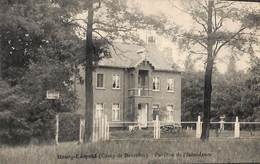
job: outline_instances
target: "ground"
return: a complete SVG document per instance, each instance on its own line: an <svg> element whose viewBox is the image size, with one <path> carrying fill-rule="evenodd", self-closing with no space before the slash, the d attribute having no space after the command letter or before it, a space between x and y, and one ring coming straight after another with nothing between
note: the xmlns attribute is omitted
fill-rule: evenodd
<svg viewBox="0 0 260 164"><path fill-rule="evenodd" d="M112 164L126 163L143 164L147 163L151 164L185 162L183 163L198 162L198 163L205 162L260 162L260 139L253 139L215 138L205 143L204 143L197 139L193 138L177 138L170 140L158 140L148 139L126 140L115 140L81 145L74 142L66 143L62 143L58 145L37 145L39 146L32 145L25 147L17 147L13 148L9 147L1 147L0 154L0 163L3 164L57 164L79 164L83 163Z"/></svg>

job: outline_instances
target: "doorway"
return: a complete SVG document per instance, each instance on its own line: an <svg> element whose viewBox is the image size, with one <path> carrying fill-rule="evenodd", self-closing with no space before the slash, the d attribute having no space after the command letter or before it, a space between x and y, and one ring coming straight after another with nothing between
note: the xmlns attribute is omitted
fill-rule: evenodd
<svg viewBox="0 0 260 164"><path fill-rule="evenodd" d="M144 103L140 103L139 105L138 103L138 119L137 117L138 123L141 127L141 128L145 128L147 127L148 109L148 104Z"/></svg>

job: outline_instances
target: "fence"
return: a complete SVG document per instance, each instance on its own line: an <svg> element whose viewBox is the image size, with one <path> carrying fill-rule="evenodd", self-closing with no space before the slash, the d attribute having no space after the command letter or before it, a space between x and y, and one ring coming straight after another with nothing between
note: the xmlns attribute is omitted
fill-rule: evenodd
<svg viewBox="0 0 260 164"><path fill-rule="evenodd" d="M102 141L110 140L109 139L109 124L107 120L107 116L106 115L102 115L104 116L99 117L95 119L94 118L93 127L93 134L92 138L93 142Z"/></svg>
<svg viewBox="0 0 260 164"><path fill-rule="evenodd" d="M154 121L147 122L147 128L143 128L138 125L138 122L110 122L110 139L114 140L123 139L135 139L139 138L152 139L171 139L180 137L201 138L202 128L203 121L202 123L200 115L197 121L189 121L175 122L159 121L158 115ZM210 138L239 138L260 137L260 122L239 122L238 118L237 116L235 122L226 122L222 119L216 122L210 122ZM241 125L255 125L255 126L259 125L259 129L253 128L255 131L251 130L249 131L245 128L241 127ZM119 126L114 126L117 124ZM251 133L253 135L248 135ZM116 130L113 128L117 128Z"/></svg>
<svg viewBox="0 0 260 164"><path fill-rule="evenodd" d="M202 123L200 116L198 116L198 120L194 122L168 122L160 121L158 115L156 116L156 120L147 122L147 127L143 128L138 122L108 122L106 114L102 116L94 119L93 122L93 133L92 140L93 142L102 141L112 140L129 139L157 139L155 140L179 137L183 137L200 138L202 131ZM211 138L218 137L231 138L235 138L260 137L260 122L240 122L237 116L235 122L226 122L222 120L215 122L210 122L210 130L213 132L210 132ZM83 143L84 132L85 128L85 121L81 117L80 121L79 136L79 142ZM59 115L56 115L56 134L55 139L57 145L59 142ZM249 129L248 126L252 127L254 128Z"/></svg>

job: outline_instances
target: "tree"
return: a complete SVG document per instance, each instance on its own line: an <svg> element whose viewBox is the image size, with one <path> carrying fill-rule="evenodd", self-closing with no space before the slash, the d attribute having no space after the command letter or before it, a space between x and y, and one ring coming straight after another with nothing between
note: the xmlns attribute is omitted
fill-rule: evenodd
<svg viewBox="0 0 260 164"><path fill-rule="evenodd" d="M249 77L245 80L246 90L243 101L242 100L243 106L243 107L247 109L248 111L249 116L255 119L249 120L252 121L259 121L260 119L260 111L259 113L260 105L260 61L259 57L255 56L253 56L252 54L250 64L251 62L251 66L249 69Z"/></svg>
<svg viewBox="0 0 260 164"><path fill-rule="evenodd" d="M55 1L49 1L43 2L39 0L34 1L30 0L26 1L0 1L0 17L1 19L0 26L1 33L0 37L1 43L0 49L1 47L1 70L2 78L10 83L12 86L17 84L19 80L27 70L31 62L36 62L38 57L38 49L46 46L47 45L51 45L56 46L59 41L65 40L69 40L75 39L75 34L71 27L64 26L62 21L66 15L68 15L73 12L64 4L64 11L58 8Z"/></svg>
<svg viewBox="0 0 260 164"><path fill-rule="evenodd" d="M77 36L71 26L64 25L64 20L75 14L76 2L52 1L31 0L25 1L0 1L0 28L1 32L0 39L1 71L3 79L1 91L0 112L1 117L0 121L6 122L6 124L1 124L0 130L6 132L5 139L13 142L22 143L28 143L34 137L44 141L51 141L54 137L54 117L57 112L67 112L72 110L76 99L71 89L72 83L71 78L75 70L74 66L79 52L83 44ZM60 91L60 108L53 106L46 98L46 91L50 89L55 89Z"/></svg>
<svg viewBox="0 0 260 164"><path fill-rule="evenodd" d="M89 1L88 12L87 25L86 44L86 57L85 76L85 92L86 100L85 123L85 135L84 139L85 143L86 141L88 142L91 140L93 123L93 88L92 79L93 61L93 51L94 53L92 37L93 29L94 10L93 5L93 0L91 0Z"/></svg>
<svg viewBox="0 0 260 164"><path fill-rule="evenodd" d="M137 28L150 28L161 29L165 30L163 23L166 20L161 20L156 17L151 17L145 16L138 10L133 8L129 8L126 1L118 0L99 1L89 0L87 6L87 19L82 21L87 25L86 29L76 22L79 19L71 19L66 22L84 30L86 33L85 57L83 62L85 67L85 101L86 99L85 108L85 134L84 141L87 142L91 140L93 121L93 94L92 77L92 73L96 63L103 57L109 56L109 49L115 51L116 51L116 47L113 45L112 40L128 41L138 43L140 44L140 40L136 34Z"/></svg>
<svg viewBox="0 0 260 164"><path fill-rule="evenodd" d="M231 48L234 54L247 53L252 50L252 46L257 40L253 35L253 31L247 30L254 23L239 23L248 15L242 15L246 13L246 10L242 13L239 9L235 7L233 3L220 1L219 0L215 1L211 0L205 1L195 0L191 2L189 1L184 5L188 6L185 11L190 15L191 15L194 21L197 25L196 28L184 33L179 41L181 42L183 48L191 53L196 54L200 54L205 55L204 93L203 118L203 122L201 140L206 141L209 137L209 129L211 105L212 87L212 74L215 62L217 57L221 51L225 48ZM232 20L237 22L236 25L238 27L235 31L227 27L227 23Z"/></svg>
<svg viewBox="0 0 260 164"><path fill-rule="evenodd" d="M183 73L182 80L182 120L189 121L196 121L198 116L202 111L203 103L203 73L201 72L197 72L193 70L191 70L191 71Z"/></svg>
<svg viewBox="0 0 260 164"><path fill-rule="evenodd" d="M104 56L109 55L107 44L115 50L111 40L117 39L133 41L140 41L134 34L138 26L145 23L150 28L149 24L156 24L158 28L161 28L162 22L158 21L158 17L152 18L146 17L134 9L127 8L127 1L117 0L101 1L93 0L63 1L59 0L45 1L40 0L18 1L0 1L0 16L1 20L0 25L1 33L0 37L1 45L0 53L1 57L1 74L4 80L9 82L12 87L17 87L20 91L25 93L29 100L31 105L27 108L30 116L24 117L25 121L37 122L43 125L44 123L38 120L46 120L44 117L49 117L48 112L50 112L50 116L59 111L55 109L48 111L46 110L51 108L45 98L46 89L58 89L65 98L61 100L67 101L66 96L71 96L70 90L72 83L70 79L72 71L75 71L76 66L83 63L85 67L86 101L86 130L85 141L89 141L91 134L93 117L92 76L92 72L96 63ZM81 42L76 34L81 33L86 33L86 43ZM88 19L77 19L78 14L83 14L87 10L88 14ZM66 103L63 109L70 109L72 101ZM87 26L82 25L82 20ZM33 127L42 129L43 127ZM36 112L32 111L34 108ZM43 117L37 117L39 115Z"/></svg>

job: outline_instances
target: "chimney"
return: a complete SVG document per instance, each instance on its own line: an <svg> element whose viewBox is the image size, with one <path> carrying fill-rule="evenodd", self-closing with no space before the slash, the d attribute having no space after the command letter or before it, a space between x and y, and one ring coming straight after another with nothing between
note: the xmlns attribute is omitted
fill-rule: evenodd
<svg viewBox="0 0 260 164"><path fill-rule="evenodd" d="M155 36L148 36L147 39L147 48L150 49L156 48L156 41Z"/></svg>

